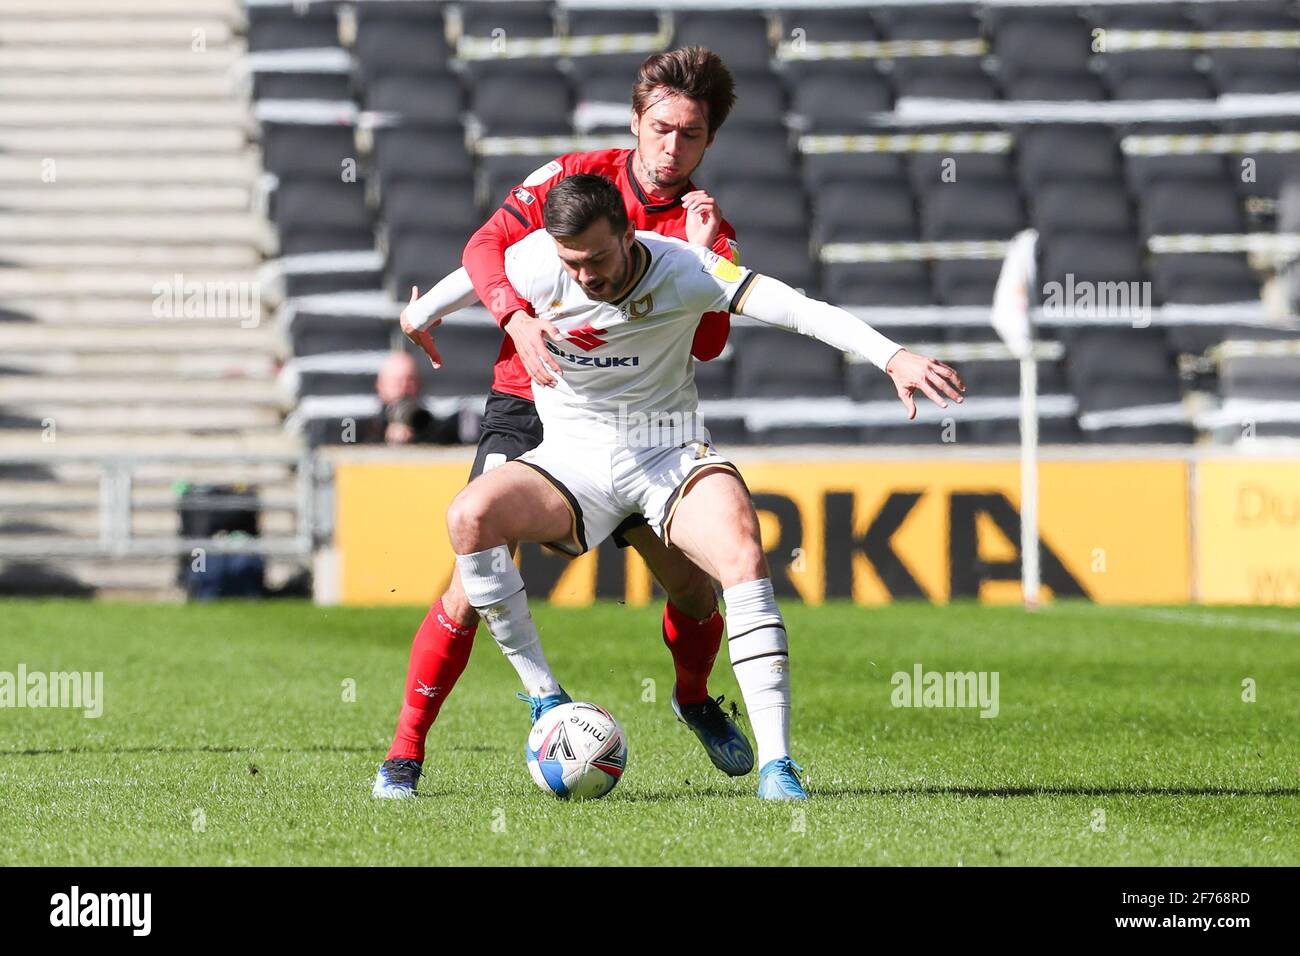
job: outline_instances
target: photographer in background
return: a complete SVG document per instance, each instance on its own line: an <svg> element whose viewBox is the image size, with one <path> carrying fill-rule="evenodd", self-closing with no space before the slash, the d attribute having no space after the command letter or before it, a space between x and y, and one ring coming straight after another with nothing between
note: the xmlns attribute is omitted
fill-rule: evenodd
<svg viewBox="0 0 1300 956"><path fill-rule="evenodd" d="M404 352L392 352L384 362L376 379L376 390L383 406L378 421L366 437L369 442L396 445L443 443L456 443L460 440L456 420L442 422L422 406L420 399L420 382L414 357Z"/></svg>

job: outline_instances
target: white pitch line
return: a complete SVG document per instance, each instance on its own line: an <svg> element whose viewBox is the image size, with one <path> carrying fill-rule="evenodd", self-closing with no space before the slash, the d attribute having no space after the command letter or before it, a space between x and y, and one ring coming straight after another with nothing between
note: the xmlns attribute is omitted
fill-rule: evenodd
<svg viewBox="0 0 1300 956"><path fill-rule="evenodd" d="M1093 610L1083 613L1133 617L1165 623L1193 625L1214 628L1232 628L1285 633L1300 634L1300 621L1282 621L1274 619L1211 613L1207 612L1097 606ZM1078 607L1048 606L1052 613L1064 614L1082 609Z"/></svg>

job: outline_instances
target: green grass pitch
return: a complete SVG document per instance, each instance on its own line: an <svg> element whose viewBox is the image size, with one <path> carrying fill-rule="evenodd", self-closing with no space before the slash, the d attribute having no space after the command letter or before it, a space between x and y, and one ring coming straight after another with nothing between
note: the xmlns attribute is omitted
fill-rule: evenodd
<svg viewBox="0 0 1300 956"><path fill-rule="evenodd" d="M610 708L629 734L630 754L626 777L604 801L563 803L534 787L522 759L528 716L511 669L482 628L469 667L433 731L418 801L372 800L369 783L390 739L418 609L328 609L297 603L168 606L0 601L0 671L103 671L105 714L95 720L61 709L0 709L0 838L6 863L23 865L585 864L1300 865L1300 609L1124 609L1060 603L1037 614L972 605L784 606L792 642L794 752L813 798L799 807L758 802L755 775L733 781L712 768L693 735L670 715L671 661L659 637L659 608L534 608L551 661L566 690ZM975 710L894 708L890 676L920 662L926 670L999 672L1000 714L985 720ZM737 696L724 650L712 685L715 693ZM1256 700L1242 700L1245 679L1254 680Z"/></svg>

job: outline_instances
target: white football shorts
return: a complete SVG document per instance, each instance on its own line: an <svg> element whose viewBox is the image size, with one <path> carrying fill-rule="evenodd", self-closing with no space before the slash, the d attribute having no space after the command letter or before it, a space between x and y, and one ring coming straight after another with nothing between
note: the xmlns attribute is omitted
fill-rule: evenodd
<svg viewBox="0 0 1300 956"><path fill-rule="evenodd" d="M740 476L736 467L706 440L689 441L679 445L634 448L597 443L582 447L570 440L551 442L545 441L515 460L537 471L565 499L572 513L571 534L565 541L546 542L547 547L574 558L601 544L628 515L642 513L650 527L666 542L676 505L694 481L709 471L722 470Z"/></svg>

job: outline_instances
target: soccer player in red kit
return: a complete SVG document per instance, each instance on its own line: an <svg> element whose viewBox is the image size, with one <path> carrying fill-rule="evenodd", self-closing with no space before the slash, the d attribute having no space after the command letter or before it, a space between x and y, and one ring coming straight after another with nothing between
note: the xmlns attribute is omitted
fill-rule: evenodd
<svg viewBox="0 0 1300 956"><path fill-rule="evenodd" d="M631 130L636 135L637 147L567 154L537 169L512 191L503 204L467 243L462 262L476 294L507 333L497 360L471 479L538 446L543 433L532 399L532 387L553 385L558 369L543 343L558 334L518 295L505 274L505 249L543 226L542 209L549 187L575 172L605 175L619 187L634 227L685 240L739 262L734 229L720 217L713 200L689 180L735 102L734 80L718 55L702 48L684 48L650 56L643 64L633 90ZM619 526L613 537L620 547L634 546L669 596L663 619L663 638L673 657L676 681L671 700L675 713L696 733L715 766L731 776L750 772L755 758L746 736L708 693L707 681L724 632L712 581L679 552L663 543L637 514ZM413 639L405 696L393 744L374 780L375 797L414 797L425 754L425 738L441 706L467 664L478 620L455 573L447 591L432 607ZM726 311L702 315L691 352L699 360L711 360L723 350L730 329ZM403 329L439 366L442 361L428 329L403 314ZM556 697L531 700L533 720L568 698ZM584 337L571 335L565 342L581 350ZM596 343L602 329L581 330Z"/></svg>

